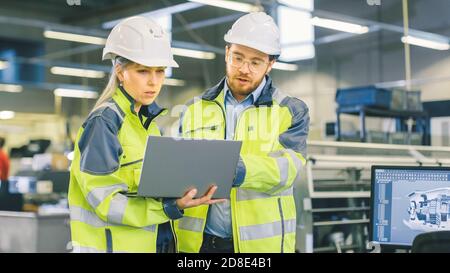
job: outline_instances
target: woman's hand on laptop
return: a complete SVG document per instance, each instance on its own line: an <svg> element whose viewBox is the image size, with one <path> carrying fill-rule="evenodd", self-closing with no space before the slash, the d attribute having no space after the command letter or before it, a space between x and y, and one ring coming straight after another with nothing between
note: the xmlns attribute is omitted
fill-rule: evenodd
<svg viewBox="0 0 450 273"><path fill-rule="evenodd" d="M198 198L194 198L197 193L197 189L192 189L187 192L186 193L183 197L176 200L177 205L180 210L192 207L194 207L202 205L208 205L221 202L223 202L227 199L215 199L213 200L211 199L213 195L217 189L217 186L213 186L208 189L208 190L202 197Z"/></svg>

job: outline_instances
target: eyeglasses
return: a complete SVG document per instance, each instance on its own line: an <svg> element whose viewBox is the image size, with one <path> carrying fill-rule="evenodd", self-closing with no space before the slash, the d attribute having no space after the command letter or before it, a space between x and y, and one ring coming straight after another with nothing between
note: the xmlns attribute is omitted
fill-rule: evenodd
<svg viewBox="0 0 450 273"><path fill-rule="evenodd" d="M229 64L233 67L237 68L241 68L244 64L244 63L248 63L249 70L254 73L259 72L264 69L265 65L269 63L261 60L256 59L252 60L247 60L241 56L237 54L230 52L228 58Z"/></svg>

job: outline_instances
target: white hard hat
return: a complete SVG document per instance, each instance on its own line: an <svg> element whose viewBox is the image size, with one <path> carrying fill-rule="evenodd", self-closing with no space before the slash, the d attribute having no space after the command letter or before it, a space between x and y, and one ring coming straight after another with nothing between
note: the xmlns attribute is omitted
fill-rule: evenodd
<svg viewBox="0 0 450 273"><path fill-rule="evenodd" d="M224 37L224 40L229 43L242 45L256 49L269 55L281 55L280 32L272 17L263 12L253 12L240 17L233 25Z"/></svg>
<svg viewBox="0 0 450 273"><path fill-rule="evenodd" d="M113 60L116 56L120 56L142 65L152 67L178 67L178 64L174 61L169 39L162 27L152 20L141 16L135 16L126 19L117 24L112 30L107 39L105 47L103 50L103 60L109 59Z"/></svg>

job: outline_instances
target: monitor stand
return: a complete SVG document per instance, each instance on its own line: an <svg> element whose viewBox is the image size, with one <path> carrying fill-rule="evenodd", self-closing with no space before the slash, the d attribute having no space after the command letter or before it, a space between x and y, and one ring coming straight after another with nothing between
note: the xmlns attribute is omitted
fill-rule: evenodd
<svg viewBox="0 0 450 273"><path fill-rule="evenodd" d="M368 253L407 253L411 252L411 247L404 247L385 245L380 245L379 243L371 241L371 242L368 243L367 246Z"/></svg>

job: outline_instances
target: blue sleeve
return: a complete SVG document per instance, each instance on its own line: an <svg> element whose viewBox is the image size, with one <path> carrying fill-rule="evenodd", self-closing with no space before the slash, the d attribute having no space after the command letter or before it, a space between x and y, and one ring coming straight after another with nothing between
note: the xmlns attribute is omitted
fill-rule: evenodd
<svg viewBox="0 0 450 273"><path fill-rule="evenodd" d="M166 214L170 219L175 220L183 217L184 211L185 210L181 210L177 207L176 200L178 199L174 198L163 198L162 202L163 206L163 209Z"/></svg>
<svg viewBox="0 0 450 273"><path fill-rule="evenodd" d="M309 110L306 104L302 101L296 98L288 97L281 104L282 106L286 105L289 109L292 115L292 123L288 130L282 133L279 137L279 141L285 148L294 150L296 152L301 154L305 159L307 150L306 147L306 141L308 136L310 119L309 114Z"/></svg>
<svg viewBox="0 0 450 273"><path fill-rule="evenodd" d="M117 136L119 128L109 120L101 116L94 116L85 123L84 130L78 144L80 152L80 171L95 175L107 175L116 171L120 166L120 157L123 152L122 148Z"/></svg>
<svg viewBox="0 0 450 273"><path fill-rule="evenodd" d="M246 171L244 163L241 157L240 157L237 165L235 177L233 183L233 187L238 187L244 182Z"/></svg>

